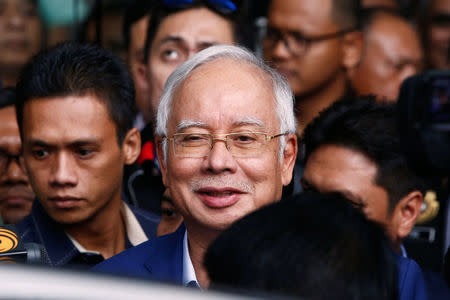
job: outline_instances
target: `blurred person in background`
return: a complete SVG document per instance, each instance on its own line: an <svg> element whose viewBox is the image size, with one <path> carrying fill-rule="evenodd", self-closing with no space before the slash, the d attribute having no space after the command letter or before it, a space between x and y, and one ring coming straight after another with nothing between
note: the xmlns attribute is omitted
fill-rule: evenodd
<svg viewBox="0 0 450 300"><path fill-rule="evenodd" d="M147 114L151 111L149 107L149 91L147 81L138 74L139 69L144 62L144 52L145 40L151 11L156 1L154 0L135 0L128 3L124 16L123 27L124 42L127 53L127 60L134 82L136 94L136 102L139 113L134 124L138 129L142 130L147 122L151 119Z"/></svg>
<svg viewBox="0 0 450 300"><path fill-rule="evenodd" d="M41 22L37 5L37 0L0 0L0 78L4 87L11 86L15 86L21 68L27 63L29 59L41 49L43 35Z"/></svg>
<svg viewBox="0 0 450 300"><path fill-rule="evenodd" d="M400 8L399 0L361 0L361 7L364 8L387 8L397 10Z"/></svg>
<svg viewBox="0 0 450 300"><path fill-rule="evenodd" d="M5 224L16 224L30 213L33 201L35 196L30 185L22 154L22 144L20 138L19 130L16 118L16 111L15 107L16 99L16 91L12 88L2 88L0 91L0 183L0 214Z"/></svg>
<svg viewBox="0 0 450 300"><path fill-rule="evenodd" d="M361 61L356 65L348 70L348 74L353 88L358 95L365 95L372 94L376 95L378 100L389 101L397 101L400 87L404 79L421 71L423 64L423 53L421 44L419 34L414 27L407 19L392 11L381 9L367 9L362 17L363 23L362 28L364 35L364 46Z"/></svg>
<svg viewBox="0 0 450 300"><path fill-rule="evenodd" d="M304 0L272 0L269 6L267 32L263 42L264 57L268 63L274 66L282 75L286 77L295 96L295 109L297 121L297 135L301 135L304 129L321 111L346 94L350 93L346 70L355 66L360 60L363 42L362 35L358 28L359 0L318 0L314 1Z"/></svg>
<svg viewBox="0 0 450 300"><path fill-rule="evenodd" d="M140 137L138 129L133 127L133 121L136 115L133 81L125 64L117 57L103 48L92 44L72 43L61 44L39 54L24 68L17 86L18 98L16 105L18 122L23 144L23 156L32 186L37 196L30 214L17 226L23 242L33 242L43 245L48 256L46 263L53 267L72 266L89 267L126 249L143 242L156 235L158 217L124 203L121 196L124 165L132 164L140 153Z"/></svg>
<svg viewBox="0 0 450 300"><path fill-rule="evenodd" d="M429 69L437 69L446 70L450 69L450 0L429 0L426 7L424 16L421 24L422 38L425 49L426 67Z"/></svg>

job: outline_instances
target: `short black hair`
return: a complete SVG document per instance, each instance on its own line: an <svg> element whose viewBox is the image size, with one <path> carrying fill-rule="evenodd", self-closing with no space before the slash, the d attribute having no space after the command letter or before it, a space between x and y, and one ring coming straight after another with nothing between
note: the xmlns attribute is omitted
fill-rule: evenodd
<svg viewBox="0 0 450 300"><path fill-rule="evenodd" d="M304 144L306 162L311 154L320 147L326 145L334 145L358 151L371 160L377 166L377 173L375 177L375 184L385 189L389 199L389 214L393 211L399 200L414 190L422 191L424 182L410 167L405 154L402 149L398 133L395 103L376 103L374 96L364 96L360 97L346 97L336 102L323 112L306 127L302 140Z"/></svg>
<svg viewBox="0 0 450 300"><path fill-rule="evenodd" d="M179 7L171 7L164 5L163 1L158 2L158 3L151 12L152 16L150 19L147 31L144 52L144 61L148 62L151 46L161 23L169 16L189 9L203 7L210 9L213 12L223 17L229 21L231 26L232 26L235 42L240 45L249 46L251 43L249 36L248 29L240 12L241 1L237 0L231 1L236 4L237 10L230 13L222 13L211 5L209 1L199 0L195 0L190 4Z"/></svg>
<svg viewBox="0 0 450 300"><path fill-rule="evenodd" d="M112 53L94 44L82 44L74 42L65 42L41 52L30 61L21 72L17 86L17 98L16 109L19 128L22 135L23 112L24 104L28 101L39 98L94 95L106 106L108 112L116 127L117 137L120 146L128 131L132 128L137 111L134 98L135 97L134 86L130 73L124 63Z"/></svg>
<svg viewBox="0 0 450 300"><path fill-rule="evenodd" d="M15 88L11 87L7 87L3 88L0 88L0 109L2 109L10 106L14 106L16 102L16 93Z"/></svg>
<svg viewBox="0 0 450 300"><path fill-rule="evenodd" d="M358 29L360 28L360 15L361 7L360 0L332 0L332 9L331 16L335 24L339 26L341 30Z"/></svg>
<svg viewBox="0 0 450 300"><path fill-rule="evenodd" d="M398 299L398 273L394 254L382 228L377 224L366 219L363 214L346 200L337 195L299 194L295 198L273 204L250 214L233 224L212 243L206 253L204 263L212 283L212 287L218 287L270 292L308 299Z"/></svg>
<svg viewBox="0 0 450 300"><path fill-rule="evenodd" d="M126 49L128 49L130 44L131 28L135 23L145 16L150 14L155 4L155 0L132 0L127 4L124 15L123 24L123 30L124 44Z"/></svg>

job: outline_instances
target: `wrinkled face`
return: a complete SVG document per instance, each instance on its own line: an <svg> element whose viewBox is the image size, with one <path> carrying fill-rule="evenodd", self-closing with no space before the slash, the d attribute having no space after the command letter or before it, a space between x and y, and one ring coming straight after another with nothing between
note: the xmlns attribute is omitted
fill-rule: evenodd
<svg viewBox="0 0 450 300"><path fill-rule="evenodd" d="M128 52L128 62L133 79L135 87L136 95L136 102L138 110L145 115L149 113L151 111L149 98L148 91L148 83L140 80L138 72L139 66L144 63L144 51L145 41L148 23L150 17L147 15L136 22L131 26L130 31L130 42ZM146 116L144 116L147 121L150 118Z"/></svg>
<svg viewBox="0 0 450 300"><path fill-rule="evenodd" d="M30 212L34 195L30 185L28 179L24 165L20 163L15 159L10 158L5 170L0 175L0 213L5 223L17 223ZM7 156L20 156L22 147L14 107L10 106L0 110L0 151L5 160Z"/></svg>
<svg viewBox="0 0 450 300"><path fill-rule="evenodd" d="M36 5L32 4L32 1L26 0L0 0L0 66L5 67L20 67L26 63L32 56L39 51L41 43L41 26Z"/></svg>
<svg viewBox="0 0 450 300"><path fill-rule="evenodd" d="M196 53L210 46L220 44L234 44L234 39L232 26L229 21L206 8L193 8L169 16L162 21L154 38L151 46L147 70L151 96L152 116L156 115L157 108L164 84L171 73L182 63Z"/></svg>
<svg viewBox="0 0 450 300"><path fill-rule="evenodd" d="M383 225L387 230L389 235L393 237L393 231L391 228L391 219L388 213L388 196L385 189L375 184L375 178L377 171L376 165L364 155L357 151L340 146L328 145L320 146L320 147L311 154L306 163L305 170L302 179L302 185L305 191L311 190L323 193L338 193L353 203L356 207L360 207L368 219L375 221Z"/></svg>
<svg viewBox="0 0 450 300"><path fill-rule="evenodd" d="M431 23L428 29L427 38L427 49L429 64L430 62L432 68L446 70L450 69L450 0L434 0L431 7Z"/></svg>
<svg viewBox="0 0 450 300"><path fill-rule="evenodd" d="M279 41L273 48L268 48L264 47L264 57L270 63L283 75L287 78L290 86L296 96L304 96L313 93L327 85L342 71L342 51L340 42L340 38L333 38L312 43L303 55L292 55L288 50L283 43ZM340 30L336 24L331 20L331 12L332 4L331 0L318 0L314 1L296 0L284 1L286 0L273 0L268 15L268 27L283 32L295 32L307 37L315 37L335 33Z"/></svg>
<svg viewBox="0 0 450 300"><path fill-rule="evenodd" d="M26 102L24 107L23 122L23 141L24 157L32 185L46 212L56 221L63 224L78 224L89 221L107 211L113 206L119 207L124 159L123 152L117 143L116 128L103 103L94 96L67 96L69 97L42 98Z"/></svg>
<svg viewBox="0 0 450 300"><path fill-rule="evenodd" d="M173 143L169 142L167 154L167 165L162 165L163 181L170 191L174 204L183 217L187 227L194 226L209 230L223 230L236 220L264 205L277 201L281 198L282 186L289 184L292 174L293 163L289 163L296 154L295 147L295 135L288 135L287 145L292 151L291 156L286 155L279 161L279 139L274 139L266 144L261 154L245 158L235 158L227 149L223 141L217 141L207 156L198 158L188 158L176 156L173 150ZM179 86L175 93L168 125L168 136L179 132L220 134L251 131L258 132L265 132L271 135L279 134L279 124L275 111L275 102L270 82L255 67L227 59L217 59L198 68ZM158 158L163 161L160 149Z"/></svg>
<svg viewBox="0 0 450 300"><path fill-rule="evenodd" d="M370 28L366 38L365 52L360 63L355 69L353 73L349 71L352 84L359 94L375 94L378 99L384 99L396 102L401 84L406 78L415 74L420 71L423 64L423 53L418 34L410 24L398 18L385 15L379 15Z"/></svg>

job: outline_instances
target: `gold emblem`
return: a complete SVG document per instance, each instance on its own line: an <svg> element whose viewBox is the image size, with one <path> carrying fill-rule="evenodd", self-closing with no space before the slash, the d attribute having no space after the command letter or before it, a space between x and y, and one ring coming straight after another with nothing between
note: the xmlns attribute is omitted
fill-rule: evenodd
<svg viewBox="0 0 450 300"><path fill-rule="evenodd" d="M416 223L417 224L422 224L426 223L430 221L436 217L439 211L440 204L437 200L437 196L435 191L430 191L430 190L426 192L422 206L421 212Z"/></svg>
<svg viewBox="0 0 450 300"><path fill-rule="evenodd" d="M0 231L0 253L3 253L11 250L17 247L18 243L18 238L16 234L12 231L7 229L1 228Z"/></svg>

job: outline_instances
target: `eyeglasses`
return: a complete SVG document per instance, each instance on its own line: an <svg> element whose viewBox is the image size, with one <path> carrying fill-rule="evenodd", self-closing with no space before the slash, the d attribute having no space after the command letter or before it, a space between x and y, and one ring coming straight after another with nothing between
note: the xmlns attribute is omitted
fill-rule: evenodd
<svg viewBox="0 0 450 300"><path fill-rule="evenodd" d="M2 174L6 171L10 164L12 160L16 160L16 162L21 169L24 170L24 160L22 155L21 154L17 155L12 155L0 150L0 174Z"/></svg>
<svg viewBox="0 0 450 300"><path fill-rule="evenodd" d="M283 32L273 27L269 27L263 40L263 45L264 49L270 50L274 48L280 40L291 54L295 56L300 56L304 54L308 49L312 43L326 40L335 38L343 35L349 32L355 31L355 29L350 29L344 30L329 34L313 37L307 37L300 33L295 31Z"/></svg>
<svg viewBox="0 0 450 300"><path fill-rule="evenodd" d="M210 5L219 12L226 15L233 13L237 11L237 7L232 1L228 0L206 0L202 1ZM164 5L171 7L181 8L186 7L190 5L196 1L197 0L164 0Z"/></svg>
<svg viewBox="0 0 450 300"><path fill-rule="evenodd" d="M234 157L249 157L257 155L263 152L267 143L273 139L286 135L288 133L283 133L271 136L261 132L241 132L237 133L221 134L219 135L223 138L217 138L218 135L197 133L178 133L166 139L173 142L173 151L176 156L190 158L206 157L212 149L215 142L224 142L227 149Z"/></svg>

